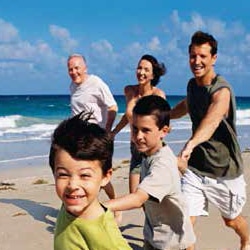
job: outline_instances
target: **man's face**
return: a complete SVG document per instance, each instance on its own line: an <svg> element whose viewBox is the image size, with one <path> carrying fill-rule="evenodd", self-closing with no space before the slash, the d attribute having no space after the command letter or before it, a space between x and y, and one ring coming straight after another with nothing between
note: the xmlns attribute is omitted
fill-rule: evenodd
<svg viewBox="0 0 250 250"><path fill-rule="evenodd" d="M85 80L87 72L87 67L84 61L81 57L72 57L68 62L68 73L70 77L75 84L80 84Z"/></svg>
<svg viewBox="0 0 250 250"><path fill-rule="evenodd" d="M146 154L147 155L151 155L158 151L162 146L162 139L166 134L168 130L168 126L165 126L161 129L160 130L156 124L155 116L151 115L135 115L134 113L133 117L132 128L132 139L135 144L138 151Z"/></svg>
<svg viewBox="0 0 250 250"><path fill-rule="evenodd" d="M205 84L207 80L210 81L210 77L214 74L214 70L213 66L215 63L217 58L217 54L212 56L211 51L211 46L207 43L200 45L192 45L189 55L189 60L190 68L196 79L201 80L202 80Z"/></svg>

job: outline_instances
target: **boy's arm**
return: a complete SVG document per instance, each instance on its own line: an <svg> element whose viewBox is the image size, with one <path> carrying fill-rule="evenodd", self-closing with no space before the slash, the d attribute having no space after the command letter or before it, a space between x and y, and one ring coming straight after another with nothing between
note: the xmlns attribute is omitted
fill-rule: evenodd
<svg viewBox="0 0 250 250"><path fill-rule="evenodd" d="M132 209L139 208L149 199L149 195L144 191L141 189L137 189L136 192L122 196L118 198L109 200L103 203L103 205L107 207L112 211L119 211L128 210Z"/></svg>

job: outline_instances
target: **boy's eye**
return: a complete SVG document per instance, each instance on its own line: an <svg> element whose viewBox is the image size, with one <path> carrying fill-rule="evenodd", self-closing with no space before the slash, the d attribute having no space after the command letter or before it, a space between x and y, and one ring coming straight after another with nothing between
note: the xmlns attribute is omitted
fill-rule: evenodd
<svg viewBox="0 0 250 250"><path fill-rule="evenodd" d="M58 172L57 174L56 172L56 177L59 178L65 178L69 176L69 174L62 172Z"/></svg>
<svg viewBox="0 0 250 250"><path fill-rule="evenodd" d="M83 173L85 174L81 174L81 178L87 178L91 177L91 175L87 173Z"/></svg>
<svg viewBox="0 0 250 250"><path fill-rule="evenodd" d="M147 133L150 132L150 129L146 128L143 128L142 131L143 133Z"/></svg>

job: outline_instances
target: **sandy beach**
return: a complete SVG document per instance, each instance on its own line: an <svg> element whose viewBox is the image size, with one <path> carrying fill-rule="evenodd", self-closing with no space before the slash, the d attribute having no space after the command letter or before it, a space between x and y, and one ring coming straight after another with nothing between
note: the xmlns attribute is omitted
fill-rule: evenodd
<svg viewBox="0 0 250 250"><path fill-rule="evenodd" d="M0 171L0 250L11 250L15 249L24 250L45 250L53 249L53 234L57 213L61 203L55 194L53 177L51 172L49 166L43 165L44 166L5 169ZM239 249L239 240L233 231L225 227L217 210L210 206L210 217L203 217L198 219L195 229L197 233L197 241L196 250L235 250ZM140 209L123 212L123 219L120 228L124 236L128 241L133 249L140 250L143 242L142 233L142 227L144 218L142 209ZM114 164L114 172L112 181L119 196L128 192L128 160L116 160ZM243 152L243 156L245 167L245 177L248 183L250 182L250 152ZM244 208L243 213L250 225L249 210L250 212L250 189L248 184L247 190L248 201ZM103 190L100 194L100 200L106 200L107 198Z"/></svg>

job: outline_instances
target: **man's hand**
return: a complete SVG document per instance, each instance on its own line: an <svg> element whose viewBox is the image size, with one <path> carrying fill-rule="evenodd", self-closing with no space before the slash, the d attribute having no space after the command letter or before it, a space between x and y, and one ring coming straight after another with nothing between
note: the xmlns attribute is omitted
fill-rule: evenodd
<svg viewBox="0 0 250 250"><path fill-rule="evenodd" d="M186 161L186 163L189 159L193 150L193 149L195 146L191 140L189 140L185 145L183 149L181 151L179 155L181 158L182 159Z"/></svg>

